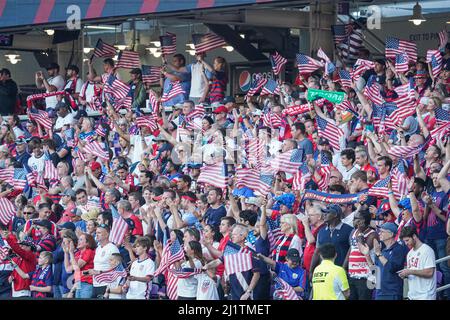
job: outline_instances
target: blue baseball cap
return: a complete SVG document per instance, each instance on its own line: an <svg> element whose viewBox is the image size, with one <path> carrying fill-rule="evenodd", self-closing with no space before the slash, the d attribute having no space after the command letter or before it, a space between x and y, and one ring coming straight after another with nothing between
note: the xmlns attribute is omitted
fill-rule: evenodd
<svg viewBox="0 0 450 320"><path fill-rule="evenodd" d="M378 228L389 231L395 235L396 234L398 229L396 224L391 222L387 222L385 223Z"/></svg>
<svg viewBox="0 0 450 320"><path fill-rule="evenodd" d="M342 217L342 209L339 205L335 204L330 204L325 207L327 208L323 208L321 209L322 213L329 214L327 213L332 213L340 217Z"/></svg>
<svg viewBox="0 0 450 320"><path fill-rule="evenodd" d="M406 209L411 212L412 212L412 210L411 203L409 198L406 198L402 200L398 203L398 207L401 209Z"/></svg>

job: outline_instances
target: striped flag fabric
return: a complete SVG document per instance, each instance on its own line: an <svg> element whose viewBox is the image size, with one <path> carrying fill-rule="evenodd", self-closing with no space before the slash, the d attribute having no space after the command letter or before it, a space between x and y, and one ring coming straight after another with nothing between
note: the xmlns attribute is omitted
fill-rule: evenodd
<svg viewBox="0 0 450 320"><path fill-rule="evenodd" d="M41 188L48 190L48 189L45 183L43 175L38 174L38 172L37 171L33 171L27 174L27 182L30 187Z"/></svg>
<svg viewBox="0 0 450 320"><path fill-rule="evenodd" d="M97 125L95 129L96 134L102 137L106 137L107 129L101 125Z"/></svg>
<svg viewBox="0 0 450 320"><path fill-rule="evenodd" d="M167 271L179 279L186 279L198 274L200 274L204 271L200 268L183 268L179 269L170 269Z"/></svg>
<svg viewBox="0 0 450 320"><path fill-rule="evenodd" d="M128 225L126 221L121 217L116 208L112 205L110 206L111 210L113 221L111 230L109 238L109 241L113 243L117 246L120 246L122 243L126 233L128 229Z"/></svg>
<svg viewBox="0 0 450 320"><path fill-rule="evenodd" d="M261 95L270 95L268 94L275 95L279 95L280 93L280 88L278 84L275 80L271 79L269 79L264 86L261 91Z"/></svg>
<svg viewBox="0 0 450 320"><path fill-rule="evenodd" d="M166 294L170 301L171 300L177 300L178 296L177 294L178 282L179 279L171 272L172 268L169 268L167 274L165 278L166 282Z"/></svg>
<svg viewBox="0 0 450 320"><path fill-rule="evenodd" d="M435 117L437 126L439 126L447 124L450 120L450 115L449 111L445 110L441 107L439 107L435 109Z"/></svg>
<svg viewBox="0 0 450 320"><path fill-rule="evenodd" d="M214 164L209 165L205 165L200 168L200 174L197 181L199 183L204 183L220 188L226 188L228 180L228 176L227 171L226 164L222 162L219 162Z"/></svg>
<svg viewBox="0 0 450 320"><path fill-rule="evenodd" d="M439 48L437 49L441 49L445 48L445 47L448 42L448 34L447 30L443 30L438 33L439 41Z"/></svg>
<svg viewBox="0 0 450 320"><path fill-rule="evenodd" d="M392 188L395 196L399 198L402 198L408 195L408 187L409 181L407 173L408 167L406 162L402 159L400 159L395 167L392 169L391 174Z"/></svg>
<svg viewBox="0 0 450 320"><path fill-rule="evenodd" d="M344 87L350 88L352 84L350 72L344 69L340 69L342 70L339 70L339 76L342 87L346 88Z"/></svg>
<svg viewBox="0 0 450 320"><path fill-rule="evenodd" d="M248 165L253 168L260 169L263 165L266 158L267 152L267 147L265 142L261 139L256 138L252 138L248 140L247 157Z"/></svg>
<svg viewBox="0 0 450 320"><path fill-rule="evenodd" d="M388 185L392 178L391 175L390 175L385 178L378 180L369 190L367 195L372 196L384 198L388 198L388 191L389 193ZM401 196L393 185L393 189L394 195L398 200Z"/></svg>
<svg viewBox="0 0 450 320"><path fill-rule="evenodd" d="M297 67L300 74L304 74L311 73L318 69L319 68L324 66L324 64L319 61L312 58L306 55L299 53L296 56Z"/></svg>
<svg viewBox="0 0 450 320"><path fill-rule="evenodd" d="M129 69L140 68L141 63L140 62L139 53L134 51L127 50L123 50L122 52L121 50L118 56L118 60L116 66L116 68L122 68Z"/></svg>
<svg viewBox="0 0 450 320"><path fill-rule="evenodd" d="M295 174L294 173L292 189L295 190L299 190L301 191L305 189L306 182L307 184L311 178L311 173L306 163L304 161L301 166L300 166Z"/></svg>
<svg viewBox="0 0 450 320"><path fill-rule="evenodd" d="M345 64L349 65L353 65L358 58L360 50L364 48L363 41L364 36L363 35L362 30L358 29L354 26L351 26L351 30L347 38L343 41L336 45L337 50L338 48L338 53L342 58Z"/></svg>
<svg viewBox="0 0 450 320"><path fill-rule="evenodd" d="M322 152L320 154L320 166L318 170L319 174L323 177L317 183L320 190L326 190L328 187L329 182L329 178L331 174L331 167L332 159L329 159L326 153Z"/></svg>
<svg viewBox="0 0 450 320"><path fill-rule="evenodd" d="M272 252L275 248L278 241L284 235L280 228L280 216L279 216L275 219L273 219L269 217L267 217L268 237L269 242L270 246L270 251Z"/></svg>
<svg viewBox="0 0 450 320"><path fill-rule="evenodd" d="M440 126L436 126L432 131L431 129L430 135L433 139L438 140L444 140L450 133L450 122L448 122L445 124Z"/></svg>
<svg viewBox="0 0 450 320"><path fill-rule="evenodd" d="M224 249L223 254L224 261L225 271L228 275L235 274L235 273L247 271L253 268L252 257L252 253L246 248L242 248L238 245L228 241Z"/></svg>
<svg viewBox="0 0 450 320"><path fill-rule="evenodd" d="M273 112L268 112L270 113L265 113L262 117L262 118L264 125L274 129L277 128L279 128L282 124L282 116Z"/></svg>
<svg viewBox="0 0 450 320"><path fill-rule="evenodd" d="M0 180L8 183L12 184L12 182L14 174L15 169L13 168L8 168L6 169L0 169Z"/></svg>
<svg viewBox="0 0 450 320"><path fill-rule="evenodd" d="M157 117L153 114L152 114L148 116L140 116L136 117L136 125L139 127L146 127L150 129L151 131L155 131L158 129L157 122Z"/></svg>
<svg viewBox="0 0 450 320"><path fill-rule="evenodd" d="M337 45L347 40L351 33L354 27L350 24L342 24L340 25L332 25L331 27L333 38L335 45Z"/></svg>
<svg viewBox="0 0 450 320"><path fill-rule="evenodd" d="M281 74L280 73L283 67L287 62L287 59L283 57L277 52L274 53L274 54L269 57L271 63L272 69L275 75Z"/></svg>
<svg viewBox="0 0 450 320"><path fill-rule="evenodd" d="M423 148L424 146L425 145L421 144L417 146L393 146L388 150L388 154L395 157L407 159L412 157L419 153Z"/></svg>
<svg viewBox="0 0 450 320"><path fill-rule="evenodd" d="M157 115L159 114L160 105L159 100L154 91L150 90L149 93L149 99L150 105L152 109L152 112Z"/></svg>
<svg viewBox="0 0 450 320"><path fill-rule="evenodd" d="M375 77L371 76L368 80L364 90L364 95L371 101L376 104L380 105L384 103L384 100L381 94L381 88L380 84L375 81Z"/></svg>
<svg viewBox="0 0 450 320"><path fill-rule="evenodd" d="M270 172L263 173L261 170L249 168L237 168L236 171L236 185L238 188L247 187L253 190L257 193L264 196L268 194L271 190L272 184L274 179L274 175Z"/></svg>
<svg viewBox="0 0 450 320"><path fill-rule="evenodd" d="M267 83L268 79L266 78L261 74L257 74L251 84L251 86L247 93L248 98L249 97L253 96Z"/></svg>
<svg viewBox="0 0 450 320"><path fill-rule="evenodd" d="M134 98L130 96L131 92L130 90L129 95L123 98L116 98L112 97L110 98L110 102L116 112L119 112L119 110L124 109L130 110L132 105L133 99Z"/></svg>
<svg viewBox="0 0 450 320"><path fill-rule="evenodd" d="M91 154L100 158L104 160L109 160L109 152L103 148L99 142L97 141L93 141L89 143L88 143L83 147L83 151L88 154Z"/></svg>
<svg viewBox="0 0 450 320"><path fill-rule="evenodd" d="M169 91L163 93L163 94L161 98L161 102L165 102L170 100L180 94L185 94L185 92L182 87L180 81L173 81L175 82L170 82L169 87Z"/></svg>
<svg viewBox="0 0 450 320"><path fill-rule="evenodd" d="M127 272L123 267L122 265L118 265L117 267L108 271L102 272L101 274L95 275L93 276L95 280L97 283L105 285L113 283L115 281L120 278L124 278L127 277Z"/></svg>
<svg viewBox="0 0 450 320"><path fill-rule="evenodd" d="M195 105L194 109L185 117L186 121L189 122L197 118L203 118L205 114L205 109L204 105L200 104L199 105Z"/></svg>
<svg viewBox="0 0 450 320"><path fill-rule="evenodd" d="M107 93L111 94L114 98L119 99L125 98L128 94L130 90L130 88L128 84L118 79L113 75L111 74L106 81L104 85L104 92Z"/></svg>
<svg viewBox="0 0 450 320"><path fill-rule="evenodd" d="M435 79L439 74L441 72L443 60L441 54L439 50L429 50L427 51L426 62L431 64L431 71Z"/></svg>
<svg viewBox="0 0 450 320"><path fill-rule="evenodd" d="M2 247L4 246L0 247L0 261L2 261L6 259L8 257L10 249L7 247Z"/></svg>
<svg viewBox="0 0 450 320"><path fill-rule="evenodd" d="M327 74L331 74L335 71L336 67L335 66L331 61L324 51L321 49L323 48L319 48L317 54L318 57L324 60L325 64L325 71Z"/></svg>
<svg viewBox="0 0 450 320"><path fill-rule="evenodd" d="M221 37L213 33L209 33L205 34L193 34L192 37L196 52L196 54L202 53L227 45L226 41Z"/></svg>
<svg viewBox="0 0 450 320"><path fill-rule="evenodd" d="M31 120L33 120L47 130L51 129L53 125L51 118L49 116L48 112L42 110L34 109L36 108L33 108L29 109L29 116Z"/></svg>
<svg viewBox="0 0 450 320"><path fill-rule="evenodd" d="M363 59L358 59L354 65L353 68L352 72L350 73L352 77L355 81L359 79L364 73L366 71L374 68L375 65L373 61L371 61Z"/></svg>
<svg viewBox="0 0 450 320"><path fill-rule="evenodd" d="M289 151L288 151L278 155L270 161L270 165L275 172L283 171L287 173L294 174L296 173L303 160L303 152L299 149L294 149Z"/></svg>
<svg viewBox="0 0 450 320"><path fill-rule="evenodd" d="M164 247L161 256L161 261L159 266L155 272L153 277L155 277L166 272L172 264L180 260L184 259L185 254L183 248L178 239L176 239L173 243L169 239Z"/></svg>
<svg viewBox="0 0 450 320"><path fill-rule="evenodd" d="M155 66L146 65L142 65L142 78L144 83L154 83L159 82L159 81L161 77L161 67Z"/></svg>
<svg viewBox="0 0 450 320"><path fill-rule="evenodd" d="M0 222L4 225L8 225L8 224L14 216L15 215L17 210L15 206L11 201L6 198L2 197L1 199L0 197Z"/></svg>
<svg viewBox="0 0 450 320"><path fill-rule="evenodd" d="M26 188L27 184L27 171L23 168L15 168L14 171L14 173L12 181L12 185L13 185L15 190L22 190Z"/></svg>
<svg viewBox="0 0 450 320"><path fill-rule="evenodd" d="M43 177L45 178L43 179L54 180L59 180L59 176L56 168L51 160L45 160L44 173Z"/></svg>
<svg viewBox="0 0 450 320"><path fill-rule="evenodd" d="M99 58L104 57L114 57L116 54L116 48L112 45L108 44L101 39L99 38L95 47L93 54L94 56Z"/></svg>
<svg viewBox="0 0 450 320"><path fill-rule="evenodd" d="M405 51L410 61L416 62L417 58L417 45L414 43L409 41L403 40L393 37L387 37L386 39L385 54L386 58L395 58L397 54L401 54Z"/></svg>
<svg viewBox="0 0 450 320"><path fill-rule="evenodd" d="M289 284L279 277L275 276L273 279L275 284L275 287L274 296L278 297L281 300L299 300L299 298L293 288Z"/></svg>
<svg viewBox="0 0 450 320"><path fill-rule="evenodd" d="M415 99L414 83L414 79L411 77L409 80L409 82L399 86L395 87L394 90L398 96L399 97L403 96L407 96L411 98L411 99Z"/></svg>
<svg viewBox="0 0 450 320"><path fill-rule="evenodd" d="M404 51L403 53L397 54L395 56L395 70L398 72L405 72L409 70L408 61L408 57L406 53Z"/></svg>
<svg viewBox="0 0 450 320"><path fill-rule="evenodd" d="M168 55L175 54L176 52L176 34L168 32L166 32L166 35L160 36L161 50L162 54L164 55Z"/></svg>
<svg viewBox="0 0 450 320"><path fill-rule="evenodd" d="M316 117L317 123L318 132L319 136L326 138L330 143L334 150L340 150L340 142L341 136L342 138L344 134L343 130L338 127L334 124L328 121L317 115Z"/></svg>

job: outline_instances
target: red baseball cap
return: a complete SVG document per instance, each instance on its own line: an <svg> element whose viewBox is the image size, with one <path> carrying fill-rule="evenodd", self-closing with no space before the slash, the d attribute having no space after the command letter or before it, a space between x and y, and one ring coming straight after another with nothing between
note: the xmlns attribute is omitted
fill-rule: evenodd
<svg viewBox="0 0 450 320"><path fill-rule="evenodd" d="M220 105L220 106L216 108L216 109L212 112L216 114L223 113L228 113L228 109L223 105Z"/></svg>
<svg viewBox="0 0 450 320"><path fill-rule="evenodd" d="M91 170L96 171L94 170L101 169L101 164L97 162L92 162L90 165Z"/></svg>

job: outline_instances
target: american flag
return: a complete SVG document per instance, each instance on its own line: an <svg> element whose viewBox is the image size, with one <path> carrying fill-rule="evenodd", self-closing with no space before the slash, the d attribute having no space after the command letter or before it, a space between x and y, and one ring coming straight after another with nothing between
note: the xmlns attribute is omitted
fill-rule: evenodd
<svg viewBox="0 0 450 320"><path fill-rule="evenodd" d="M373 123L378 133L382 133L386 131L386 127L394 129L396 125L392 121L390 117L388 117L386 113L386 109L382 106L381 106L374 104L373 107L373 114L372 112Z"/></svg>
<svg viewBox="0 0 450 320"><path fill-rule="evenodd" d="M319 68L324 66L324 64L306 55L299 53L296 56L297 67L299 71L300 74L304 74L311 73L318 69Z"/></svg>
<svg viewBox="0 0 450 320"><path fill-rule="evenodd" d="M2 247L4 246L0 247L0 261L2 261L6 259L9 254L9 250L11 250L7 247Z"/></svg>
<svg viewBox="0 0 450 320"><path fill-rule="evenodd" d="M381 197L388 197L388 191L389 193L388 185L391 180L391 176L389 174L389 176L383 179L377 181L369 190L368 195L372 196Z"/></svg>
<svg viewBox="0 0 450 320"><path fill-rule="evenodd" d="M131 94L131 90L129 94L129 95L123 98L116 98L111 96L109 97L109 101L112 106L116 112L118 112L122 109L125 109L130 110L132 105L133 99L130 94Z"/></svg>
<svg viewBox="0 0 450 320"><path fill-rule="evenodd" d="M398 72L405 72L409 70L408 61L408 57L406 53L404 51L403 53L397 54L395 56L395 70Z"/></svg>
<svg viewBox="0 0 450 320"><path fill-rule="evenodd" d="M88 143L83 147L83 151L88 154L91 154L105 160L109 160L109 152L102 147L100 143L96 141L91 141L93 142Z"/></svg>
<svg viewBox="0 0 450 320"><path fill-rule="evenodd" d="M413 99L415 98L414 81L415 80L411 77L408 82L402 85L395 87L394 90L399 97L403 96L407 96Z"/></svg>
<svg viewBox="0 0 450 320"><path fill-rule="evenodd" d="M442 67L442 64L443 60L441 54L439 50L429 50L428 49L426 58L427 58L426 62L430 63L432 71L433 77L437 77L441 71Z"/></svg>
<svg viewBox="0 0 450 320"><path fill-rule="evenodd" d="M27 185L27 171L23 168L15 168L14 171L11 183L16 191L19 190L24 190Z"/></svg>
<svg viewBox="0 0 450 320"><path fill-rule="evenodd" d="M421 145L415 146L393 146L389 149L388 154L395 157L407 159L412 157L417 154L423 149L424 145L422 143Z"/></svg>
<svg viewBox="0 0 450 320"><path fill-rule="evenodd" d="M350 35L353 29L353 28L352 24L343 24L341 25L333 25L331 26L333 37L333 38L335 45L337 45L341 43L346 41Z"/></svg>
<svg viewBox="0 0 450 320"><path fill-rule="evenodd" d="M0 180L4 181L8 183L12 184L12 181L14 174L15 169L13 168L9 168L5 169L0 169Z"/></svg>
<svg viewBox="0 0 450 320"><path fill-rule="evenodd" d="M317 183L320 190L326 190L328 187L329 182L329 178L331 174L331 169L330 167L331 163L331 159L329 159L326 153L322 152L321 152L320 156L321 162L320 168L318 170L319 174L323 177Z"/></svg>
<svg viewBox="0 0 450 320"><path fill-rule="evenodd" d="M391 174L392 188L395 196L399 198L402 198L408 195L408 187L409 181L407 173L408 168L407 164L404 159L399 159L399 160L396 166L392 169Z"/></svg>
<svg viewBox="0 0 450 320"><path fill-rule="evenodd" d="M15 206L11 201L6 198L1 197L3 198L0 198L0 221L3 225L7 225L9 223L16 213L16 209L17 210Z"/></svg>
<svg viewBox="0 0 450 320"><path fill-rule="evenodd" d="M287 59L283 57L277 52L274 53L276 54L270 55L270 60L274 74L276 75L280 74L281 71L283 67L287 62Z"/></svg>
<svg viewBox="0 0 450 320"><path fill-rule="evenodd" d="M247 91L247 96L250 97L257 93L267 82L269 80L267 79L261 74L257 74L252 82L251 86L248 92Z"/></svg>
<svg viewBox="0 0 450 320"><path fill-rule="evenodd" d="M275 219L273 219L269 217L267 217L268 234L268 238L270 246L270 251L273 251L276 247L276 245L278 241L282 236L283 238L283 233L280 228L280 216L279 216Z"/></svg>
<svg viewBox="0 0 450 320"><path fill-rule="evenodd" d="M352 70L351 75L354 80L358 80L364 73L367 70L373 69L374 67L374 62L372 61L362 59L358 59L354 65Z"/></svg>
<svg viewBox="0 0 450 320"><path fill-rule="evenodd" d="M384 103L384 100L381 94L381 88L380 84L375 81L376 78L372 75L368 80L364 90L364 95L371 101L376 104L380 105Z"/></svg>
<svg viewBox="0 0 450 320"><path fill-rule="evenodd" d="M340 142L341 136L342 138L344 134L343 130L338 127L334 124L324 119L317 115L316 117L319 136L326 138L330 143L334 150L340 150Z"/></svg>
<svg viewBox="0 0 450 320"><path fill-rule="evenodd" d="M439 126L447 124L450 120L450 116L449 111L442 109L444 108L439 107L435 109L435 117L437 126Z"/></svg>
<svg viewBox="0 0 450 320"><path fill-rule="evenodd" d="M172 268L169 268L167 273L165 277L166 281L166 293L167 297L171 300L177 300L178 296L177 294L178 282L179 279L171 272Z"/></svg>
<svg viewBox="0 0 450 320"><path fill-rule="evenodd" d="M116 66L116 68L122 68L129 69L140 68L140 62L139 53L134 51L126 50L120 52L118 56L118 60Z"/></svg>
<svg viewBox="0 0 450 320"><path fill-rule="evenodd" d="M113 221L111 230L109 238L109 241L113 243L117 246L120 246L122 243L126 233L128 230L128 225L126 221L121 217L116 208L112 205L110 206L111 210Z"/></svg>
<svg viewBox="0 0 450 320"><path fill-rule="evenodd" d="M279 128L282 124L282 116L278 114L271 112L267 113L265 113L262 117L263 122L265 126L267 126L271 128Z"/></svg>
<svg viewBox="0 0 450 320"><path fill-rule="evenodd" d="M99 58L102 57L114 57L116 54L116 49L115 47L104 42L100 39L98 39L96 46L93 53L94 56Z"/></svg>
<svg viewBox="0 0 450 320"><path fill-rule="evenodd" d="M364 37L361 30L356 28L352 25L351 30L346 38L335 46L338 48L338 53L342 58L344 62L348 65L354 64L358 57L360 50L364 48L363 41Z"/></svg>
<svg viewBox="0 0 450 320"><path fill-rule="evenodd" d="M340 81L343 88L347 87L350 88L352 84L350 72L344 69L341 69L339 72Z"/></svg>
<svg viewBox="0 0 450 320"><path fill-rule="evenodd" d="M342 103L334 105L336 106L336 109L338 109L342 111L348 111L354 114L358 112L357 111L352 101L348 100L344 100Z"/></svg>
<svg viewBox="0 0 450 320"><path fill-rule="evenodd" d="M97 125L95 130L96 134L102 137L106 137L107 129L102 126L100 125L101 124Z"/></svg>
<svg viewBox="0 0 450 320"><path fill-rule="evenodd" d="M396 54L401 54L405 51L407 55L409 60L412 61L416 62L417 58L417 46L415 43L404 40L401 40L397 38L391 37L387 37L386 39L385 54L386 58L395 58Z"/></svg>
<svg viewBox="0 0 450 320"><path fill-rule="evenodd" d="M43 177L45 178L43 179L54 180L59 180L59 176L56 168L51 160L45 160L44 173Z"/></svg>
<svg viewBox="0 0 450 320"><path fill-rule="evenodd" d="M213 33L209 33L205 34L193 34L192 37L196 52L196 54L202 53L227 45L226 41L221 37Z"/></svg>
<svg viewBox="0 0 450 320"><path fill-rule="evenodd" d="M157 122L157 117L153 114L152 114L148 116L138 116L136 119L136 125L139 126L143 126L148 128L152 131L156 131L158 129Z"/></svg>
<svg viewBox="0 0 450 320"><path fill-rule="evenodd" d="M169 239L164 247L161 256L161 261L159 266L153 275L156 277L161 274L165 273L172 264L180 260L184 259L185 254L181 244L177 238L173 243Z"/></svg>
<svg viewBox="0 0 450 320"><path fill-rule="evenodd" d="M443 30L438 33L439 41L439 49L444 49L448 41L448 34L447 30Z"/></svg>
<svg viewBox="0 0 450 320"><path fill-rule="evenodd" d="M142 65L142 76L143 82L148 83L152 83L159 82L161 74L161 67L145 65Z"/></svg>
<svg viewBox="0 0 450 320"><path fill-rule="evenodd" d="M32 108L30 109L29 110L29 115L30 119L36 121L36 122L47 130L51 129L53 125L51 118L49 116L48 112L42 110L34 109L36 108Z"/></svg>
<svg viewBox="0 0 450 320"><path fill-rule="evenodd" d="M278 297L279 299L284 300L299 300L299 298L292 287L286 282L284 280L277 276L276 275L273 279L275 283L275 290L274 295Z"/></svg>
<svg viewBox="0 0 450 320"><path fill-rule="evenodd" d="M228 179L227 169L227 165L223 162L219 162L214 164L202 166L200 169L200 174L197 181L199 183L205 183L217 187L222 188L226 188Z"/></svg>
<svg viewBox="0 0 450 320"><path fill-rule="evenodd" d="M30 187L41 188L48 190L48 189L45 183L43 175L38 174L38 172L37 171L33 171L27 174L27 182Z"/></svg>
<svg viewBox="0 0 450 320"><path fill-rule="evenodd" d="M271 172L262 172L261 170L248 168L237 168L236 171L236 185L238 188L247 187L253 190L257 193L264 196L270 192L272 185L274 177Z"/></svg>
<svg viewBox="0 0 450 320"><path fill-rule="evenodd" d="M335 66L331 61L324 51L320 48L319 47L317 54L317 56L325 61L325 70L326 74L332 74L335 70Z"/></svg>
<svg viewBox="0 0 450 320"><path fill-rule="evenodd" d="M164 92L161 98L161 102L165 102L170 100L180 94L185 94L185 92L182 87L180 81L176 81L174 82L170 82L168 91Z"/></svg>
<svg viewBox="0 0 450 320"><path fill-rule="evenodd" d="M200 268L183 268L179 269L170 269L167 271L179 279L186 279L198 274L200 274L204 271Z"/></svg>
<svg viewBox="0 0 450 320"><path fill-rule="evenodd" d="M176 53L176 34L168 32L167 31L165 36L160 36L161 50L162 54L165 55L170 55Z"/></svg>
<svg viewBox="0 0 450 320"><path fill-rule="evenodd" d="M280 88L278 84L275 80L271 79L269 79L262 89L261 94L262 95L268 95L270 94L275 95L279 95L280 93Z"/></svg>
<svg viewBox="0 0 450 320"><path fill-rule="evenodd" d="M185 117L187 118L185 118L187 122L191 121L194 119L199 118L203 118L205 114L205 109L204 105L200 104L201 105L195 105L194 109Z"/></svg>
<svg viewBox="0 0 450 320"><path fill-rule="evenodd" d="M304 162L299 168L297 172L294 175L293 180L293 184L292 189L295 190L304 190L305 188L306 183L308 183L311 178L311 173L306 163Z"/></svg>
<svg viewBox="0 0 450 320"><path fill-rule="evenodd" d="M118 79L113 75L109 75L109 76L104 85L104 90L105 94L107 93L111 94L114 98L119 99L126 98L130 90L130 88L128 84Z"/></svg>
<svg viewBox="0 0 450 320"><path fill-rule="evenodd" d="M433 139L440 140L444 140L450 133L450 122L448 122L445 124L440 126L436 126L433 130L431 130L430 134Z"/></svg>
<svg viewBox="0 0 450 320"><path fill-rule="evenodd" d="M154 115L158 115L159 113L159 100L156 95L151 89L149 92L149 100L151 108L152 108L152 112L156 114Z"/></svg>
<svg viewBox="0 0 450 320"><path fill-rule="evenodd" d="M101 274L95 275L93 276L95 281L100 284L104 284L106 285L112 283L118 279L119 278L123 278L127 277L127 272L123 267L122 265L118 265L117 267L108 271L102 272Z"/></svg>
<svg viewBox="0 0 450 320"><path fill-rule="evenodd" d="M234 274L234 273L247 271L253 268L252 257L252 253L246 248L242 248L238 245L228 241L224 249L223 254L225 270L228 275Z"/></svg>
<svg viewBox="0 0 450 320"><path fill-rule="evenodd" d="M259 169L262 167L267 155L267 147L265 142L261 139L255 138L251 138L248 142L247 154L247 158L249 166L254 168Z"/></svg>
<svg viewBox="0 0 450 320"><path fill-rule="evenodd" d="M297 149L291 150L278 155L273 159L271 160L270 165L275 172L283 171L287 173L294 174L296 173L303 159L303 154L301 150Z"/></svg>

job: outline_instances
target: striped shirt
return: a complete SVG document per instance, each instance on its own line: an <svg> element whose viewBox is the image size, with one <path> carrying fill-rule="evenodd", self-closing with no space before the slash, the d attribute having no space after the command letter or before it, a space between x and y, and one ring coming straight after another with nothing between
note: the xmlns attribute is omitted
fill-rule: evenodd
<svg viewBox="0 0 450 320"><path fill-rule="evenodd" d="M223 71L215 71L212 80L210 87L210 91L209 95L210 103L217 102L219 102L223 100L225 96L226 86L227 88L228 79L226 73Z"/></svg>

